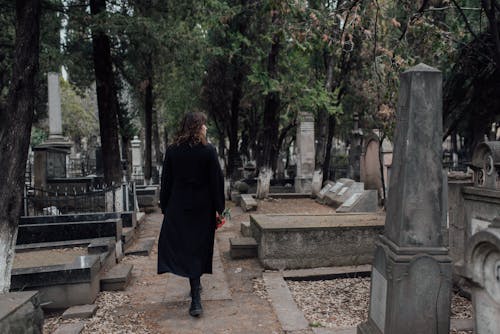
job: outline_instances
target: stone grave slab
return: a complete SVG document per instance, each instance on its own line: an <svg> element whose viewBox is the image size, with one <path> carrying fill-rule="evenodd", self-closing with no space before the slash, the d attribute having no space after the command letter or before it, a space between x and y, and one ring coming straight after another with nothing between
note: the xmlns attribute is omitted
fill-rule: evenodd
<svg viewBox="0 0 500 334"><path fill-rule="evenodd" d="M342 183L340 187L336 188L335 186L326 193L323 200L325 204L329 205L333 207L338 208L353 195L358 193L362 193L364 190L364 184L361 182L355 182L351 180L347 180Z"/></svg>
<svg viewBox="0 0 500 334"><path fill-rule="evenodd" d="M60 325L53 334L80 334L83 330L85 326L85 322L75 322L77 323L72 323Z"/></svg>
<svg viewBox="0 0 500 334"><path fill-rule="evenodd" d="M377 190L365 190L359 193L355 193L348 198L336 211L340 213L357 212L376 212L378 209L378 197Z"/></svg>
<svg viewBox="0 0 500 334"><path fill-rule="evenodd" d="M19 225L17 241L17 244L24 244L73 240L100 238L103 237L114 237L119 241L122 233L122 223L121 218L115 218L98 221L65 222L27 224Z"/></svg>
<svg viewBox="0 0 500 334"><path fill-rule="evenodd" d="M123 291L126 287L130 281L132 274L133 264L128 264L122 263L118 264L102 275L100 281L101 291Z"/></svg>
<svg viewBox="0 0 500 334"><path fill-rule="evenodd" d="M257 208L257 202L251 195L247 194L241 194L240 206L244 212L253 211L255 211Z"/></svg>
<svg viewBox="0 0 500 334"><path fill-rule="evenodd" d="M84 319L92 317L95 314L97 310L97 305L93 304L90 304L86 305L81 305L73 306L67 309L62 315L62 319L70 319L77 318Z"/></svg>
<svg viewBox="0 0 500 334"><path fill-rule="evenodd" d="M72 263L24 268L13 268L11 276L11 290L15 291L22 290L40 290L40 301L47 309L58 309L65 308L76 305L89 304L93 303L96 298L99 291L99 272L101 268L101 260L99 255L88 255L84 256L77 256Z"/></svg>
<svg viewBox="0 0 500 334"><path fill-rule="evenodd" d="M125 251L125 255L144 256L149 256L153 247L155 240L156 239L149 238L145 239L138 239L135 244Z"/></svg>
<svg viewBox="0 0 500 334"><path fill-rule="evenodd" d="M93 254L106 253L112 251L114 251L116 246L116 242L114 238L100 238L92 240L92 242L88 244L87 249L88 254Z"/></svg>
<svg viewBox="0 0 500 334"><path fill-rule="evenodd" d="M255 239L251 237L241 237L237 238L229 238L230 244L230 258L235 259L252 258L257 257L257 249L258 245Z"/></svg>
<svg viewBox="0 0 500 334"><path fill-rule="evenodd" d="M43 312L40 306L40 299L38 291L23 291L19 292L11 292L4 294L0 294L0 333L41 333L43 328L44 316Z"/></svg>
<svg viewBox="0 0 500 334"><path fill-rule="evenodd" d="M348 266L366 264L370 264L373 259L373 252L378 235L383 233L385 216L381 214L369 214L351 213L349 214L319 215L250 215L251 232L258 244L258 257L265 268L278 270L338 266Z"/></svg>
<svg viewBox="0 0 500 334"><path fill-rule="evenodd" d="M371 265L360 265L358 266L351 266L329 267L325 267L306 269L285 270L282 272L284 279L289 280L321 280L341 278L358 277L369 277L371 273Z"/></svg>

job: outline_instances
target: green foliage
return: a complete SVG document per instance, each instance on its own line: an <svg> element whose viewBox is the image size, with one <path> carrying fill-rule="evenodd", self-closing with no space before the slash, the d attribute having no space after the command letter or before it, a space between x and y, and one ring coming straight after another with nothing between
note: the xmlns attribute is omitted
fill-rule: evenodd
<svg viewBox="0 0 500 334"><path fill-rule="evenodd" d="M85 137L89 138L93 135L99 132L99 124L97 116L97 111L94 104L92 102L88 92L83 97L77 94L75 89L71 86L72 85L61 78L60 83L61 97L62 123L64 135L70 137L73 141L78 142Z"/></svg>
<svg viewBox="0 0 500 334"><path fill-rule="evenodd" d="M33 126L31 130L31 140L30 145L33 147L37 146L44 142L48 137L48 131L40 127L34 126Z"/></svg>

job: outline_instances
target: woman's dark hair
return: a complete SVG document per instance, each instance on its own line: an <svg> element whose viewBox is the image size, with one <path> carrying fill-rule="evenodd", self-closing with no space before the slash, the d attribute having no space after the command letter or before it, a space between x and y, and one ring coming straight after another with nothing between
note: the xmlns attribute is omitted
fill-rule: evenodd
<svg viewBox="0 0 500 334"><path fill-rule="evenodd" d="M207 117L204 113L200 112L189 112L184 115L182 120L180 126L173 143L175 145L179 145L183 143L187 143L191 145L195 145L201 143L206 146L207 142L206 138L201 132L201 126L206 125Z"/></svg>

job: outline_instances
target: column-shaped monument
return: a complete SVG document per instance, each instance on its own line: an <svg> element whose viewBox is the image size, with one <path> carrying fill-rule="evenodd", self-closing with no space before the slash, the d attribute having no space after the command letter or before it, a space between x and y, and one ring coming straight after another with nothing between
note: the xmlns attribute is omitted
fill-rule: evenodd
<svg viewBox="0 0 500 334"><path fill-rule="evenodd" d="M315 167L315 145L314 122L314 118L312 114L307 112L301 112L298 117L298 121L296 137L297 153L297 173L295 179L295 192L300 193L311 193L312 189L312 180Z"/></svg>
<svg viewBox="0 0 500 334"><path fill-rule="evenodd" d="M444 334L449 332L449 323L451 292L451 261L449 257L445 238L447 209L442 166L442 75L439 71L422 63L401 74L392 170L389 187L389 196L384 234L377 243L373 265L369 314L368 321L358 326L357 334L400 334L404 333L421 334Z"/></svg>
<svg viewBox="0 0 500 334"><path fill-rule="evenodd" d="M71 143L63 137L62 124L61 98L59 80L59 73L48 72L47 76L48 90L49 131L49 136L47 140L41 144L33 148L34 153L34 176L36 188L46 188L48 184L48 180L67 177L66 164L66 158L70 151Z"/></svg>
<svg viewBox="0 0 500 334"><path fill-rule="evenodd" d="M131 142L132 156L132 179L136 181L137 184L144 184L143 161L142 157L141 142L138 137L139 136L135 136Z"/></svg>

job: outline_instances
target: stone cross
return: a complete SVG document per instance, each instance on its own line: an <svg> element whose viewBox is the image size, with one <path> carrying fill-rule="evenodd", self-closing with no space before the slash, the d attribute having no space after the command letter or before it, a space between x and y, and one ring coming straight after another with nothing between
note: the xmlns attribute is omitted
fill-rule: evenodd
<svg viewBox="0 0 500 334"><path fill-rule="evenodd" d="M303 112L299 114L299 123L297 127L296 143L297 145L297 173L295 179L295 192L300 193L310 193L312 189L311 185L315 166L315 146L314 123L314 118L312 114L307 112Z"/></svg>
<svg viewBox="0 0 500 334"><path fill-rule="evenodd" d="M423 64L419 64L401 75L392 168L392 174L390 178L388 203L384 234L377 243L372 270L370 305L368 321L358 326L358 334L372 333L397 334L405 333L420 334L444 334L449 332L451 288L451 260L448 255L445 239L447 206L446 201L446 193L443 188L442 149L442 76L440 71Z"/></svg>
<svg viewBox="0 0 500 334"><path fill-rule="evenodd" d="M59 73L50 72L47 74L48 78L48 107L49 113L49 139L62 139L62 124L61 101L59 79Z"/></svg>

